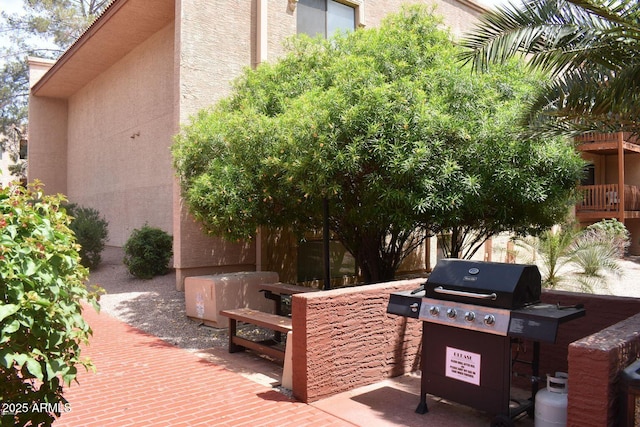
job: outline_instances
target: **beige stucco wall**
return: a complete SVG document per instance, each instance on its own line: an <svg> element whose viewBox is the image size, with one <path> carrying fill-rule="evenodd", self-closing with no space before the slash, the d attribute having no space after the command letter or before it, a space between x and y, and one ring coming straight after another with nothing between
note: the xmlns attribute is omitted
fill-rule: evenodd
<svg viewBox="0 0 640 427"><path fill-rule="evenodd" d="M175 35L176 41L174 94L177 106L174 117L176 123L184 123L199 110L212 105L230 92L230 82L241 73L243 68L251 66L255 51L255 2L242 1L178 0L176 4L176 22ZM182 202L178 185L174 182L173 197L174 264L176 268L176 287L182 290L184 278L190 276L226 272L255 270L255 242L233 243L219 238L206 236L200 231L200 226L193 221ZM180 130L176 127L174 134Z"/></svg>
<svg viewBox="0 0 640 427"><path fill-rule="evenodd" d="M65 172L67 167L67 104L66 100L30 97L29 106L29 118L28 173L28 182L39 180L45 185L45 190L50 194L61 193L66 195L67 185L67 176ZM31 143L36 140L40 143Z"/></svg>
<svg viewBox="0 0 640 427"><path fill-rule="evenodd" d="M71 202L97 209L109 223L109 245L122 246L135 228L141 228L145 223L172 233L172 168L170 148L172 141L173 121L173 25L171 24L154 35L71 97L68 104L68 171L67 196Z"/></svg>
<svg viewBox="0 0 640 427"><path fill-rule="evenodd" d="M29 182L38 180L44 183L46 191L53 194L58 193L66 194L66 174L59 171L66 171L67 111L67 100L49 99L30 96L28 117L29 127L29 141L36 141L28 145L28 164L27 178ZM54 61L38 58L28 57L30 87L33 87L52 66Z"/></svg>

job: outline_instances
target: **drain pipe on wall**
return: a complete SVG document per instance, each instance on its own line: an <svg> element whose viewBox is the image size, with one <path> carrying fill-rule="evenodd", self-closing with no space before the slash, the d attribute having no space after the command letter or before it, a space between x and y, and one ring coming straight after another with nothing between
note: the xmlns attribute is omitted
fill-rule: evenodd
<svg viewBox="0 0 640 427"><path fill-rule="evenodd" d="M267 20L268 4L268 0L256 0L257 4L256 31L256 66L267 60L268 40Z"/></svg>

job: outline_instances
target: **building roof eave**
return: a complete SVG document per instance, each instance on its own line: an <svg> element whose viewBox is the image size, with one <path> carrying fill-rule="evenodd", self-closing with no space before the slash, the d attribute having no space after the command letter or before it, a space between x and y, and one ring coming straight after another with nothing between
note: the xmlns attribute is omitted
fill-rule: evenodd
<svg viewBox="0 0 640 427"><path fill-rule="evenodd" d="M68 98L126 55L158 31L174 20L175 10L175 0L115 0L110 3L99 17L53 65L32 88L32 94L36 96L60 98Z"/></svg>

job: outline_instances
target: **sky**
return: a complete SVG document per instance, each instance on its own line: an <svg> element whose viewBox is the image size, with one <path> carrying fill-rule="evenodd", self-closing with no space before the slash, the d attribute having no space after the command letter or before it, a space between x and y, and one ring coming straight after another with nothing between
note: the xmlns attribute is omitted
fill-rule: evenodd
<svg viewBox="0 0 640 427"><path fill-rule="evenodd" d="M6 11L12 13L17 11L21 9L24 0L1 0L0 3L0 12L2 11Z"/></svg>

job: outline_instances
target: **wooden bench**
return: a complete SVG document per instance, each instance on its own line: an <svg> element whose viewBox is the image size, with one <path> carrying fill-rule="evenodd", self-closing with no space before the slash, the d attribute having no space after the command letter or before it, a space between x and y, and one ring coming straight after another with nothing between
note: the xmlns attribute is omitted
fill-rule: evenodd
<svg viewBox="0 0 640 427"><path fill-rule="evenodd" d="M284 361L285 353L285 349L266 342L260 342L254 341L237 336L237 322L241 322L256 325L280 333L286 333L292 331L292 323L289 317L264 312L248 308L240 308L236 309L221 310L219 314L229 318L229 352L231 353L251 349L269 356L280 361Z"/></svg>

